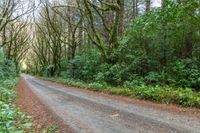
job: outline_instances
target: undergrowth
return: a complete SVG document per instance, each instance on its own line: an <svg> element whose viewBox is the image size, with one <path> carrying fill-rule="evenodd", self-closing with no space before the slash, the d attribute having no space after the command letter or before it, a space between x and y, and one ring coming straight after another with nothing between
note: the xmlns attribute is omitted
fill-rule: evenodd
<svg viewBox="0 0 200 133"><path fill-rule="evenodd" d="M16 96L15 89L14 89L18 81L18 78L14 78L12 79L1 80L0 82L1 83L0 85L0 132L7 133L23 133L25 129L30 128L32 124L33 123L28 123L25 121L31 117L27 115L26 115L19 110L13 103L15 99Z"/></svg>

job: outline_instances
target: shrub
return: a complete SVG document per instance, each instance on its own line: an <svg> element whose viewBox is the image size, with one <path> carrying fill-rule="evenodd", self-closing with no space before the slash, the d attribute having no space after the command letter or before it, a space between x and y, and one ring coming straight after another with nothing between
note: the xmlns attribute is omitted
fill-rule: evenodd
<svg viewBox="0 0 200 133"><path fill-rule="evenodd" d="M86 52L83 50L79 55L75 56L75 58L69 61L67 68L67 74L65 75L69 75L66 77L68 78L80 79L86 81L93 80L95 75L99 72L100 66L100 60L101 60L99 51L98 51L95 49L90 49L90 50Z"/></svg>
<svg viewBox="0 0 200 133"><path fill-rule="evenodd" d="M95 77L95 81L98 82L102 82L106 81L106 77L104 73L102 72L97 73L94 77Z"/></svg>
<svg viewBox="0 0 200 133"><path fill-rule="evenodd" d="M17 73L15 68L16 68L14 63L12 61L8 60L5 58L3 53L1 49L0 50L0 80L3 80L7 78L7 79L17 76Z"/></svg>
<svg viewBox="0 0 200 133"><path fill-rule="evenodd" d="M123 85L123 87L128 88L132 88L142 86L145 84L143 78L139 77L136 76L135 79L134 79L131 81L125 81Z"/></svg>
<svg viewBox="0 0 200 133"><path fill-rule="evenodd" d="M161 77L157 72L149 72L145 77L146 82L149 83L158 83L160 81Z"/></svg>
<svg viewBox="0 0 200 133"><path fill-rule="evenodd" d="M0 87L0 101L9 103L13 102L13 100L15 97L15 95L13 91L9 90L7 89L9 88Z"/></svg>
<svg viewBox="0 0 200 133"><path fill-rule="evenodd" d="M189 59L181 59L183 60L179 60L174 63L173 64L172 71L171 69L172 73L171 73L174 80L174 84L185 87L189 87L198 88L196 89L200 88L200 69L197 63L197 61Z"/></svg>
<svg viewBox="0 0 200 133"><path fill-rule="evenodd" d="M111 84L114 85L120 85L122 82L122 78L123 68L120 64L116 64L111 66L110 66L108 70L105 72L104 71L105 75L105 80L106 82Z"/></svg>

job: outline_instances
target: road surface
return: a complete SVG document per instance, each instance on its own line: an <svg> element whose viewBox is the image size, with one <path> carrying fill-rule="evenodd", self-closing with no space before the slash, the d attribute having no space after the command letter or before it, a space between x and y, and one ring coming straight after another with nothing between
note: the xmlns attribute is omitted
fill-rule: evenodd
<svg viewBox="0 0 200 133"><path fill-rule="evenodd" d="M124 101L98 95L92 95L92 93L88 93L83 91L79 91L75 89L68 87L64 87L61 85L55 84L51 82L41 80L27 75L22 75L29 88L33 91L43 104L45 104L47 108L53 112L76 132L79 133L200 133L200 121L197 117L193 117L181 114L153 108Z"/></svg>

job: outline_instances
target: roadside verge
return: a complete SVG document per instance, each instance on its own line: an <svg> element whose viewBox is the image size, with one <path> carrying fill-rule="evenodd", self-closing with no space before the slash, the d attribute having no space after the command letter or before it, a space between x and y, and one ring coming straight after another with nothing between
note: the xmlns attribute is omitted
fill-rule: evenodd
<svg viewBox="0 0 200 133"><path fill-rule="evenodd" d="M130 88L118 87L114 87L99 83L86 83L81 81L77 81L69 79L65 79L57 77L54 78L40 77L39 78L46 80L64 84L69 86L82 88L94 91L101 92L109 94L116 95L124 96L133 98L147 100L152 101L158 103L169 104L173 104L178 105L184 107L193 107L199 109L200 109L200 94L199 92L195 92L188 88L185 89L181 88L175 88L167 86L163 87L155 86L139 86Z"/></svg>
<svg viewBox="0 0 200 133"><path fill-rule="evenodd" d="M17 98L16 103L22 112L27 113L25 114L29 114L33 117L29 120L33 123L32 129L33 127L34 132L44 132L44 131L49 133L55 131L55 133L65 133L65 132L69 133L73 133L72 129L71 129L60 119L43 104L31 90L26 82L22 77L17 87Z"/></svg>

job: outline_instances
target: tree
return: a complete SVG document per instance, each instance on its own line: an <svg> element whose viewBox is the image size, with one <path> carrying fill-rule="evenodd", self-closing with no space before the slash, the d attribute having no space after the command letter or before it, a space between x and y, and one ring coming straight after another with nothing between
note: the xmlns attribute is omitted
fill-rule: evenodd
<svg viewBox="0 0 200 133"><path fill-rule="evenodd" d="M125 11L125 6L124 8L125 5L124 0L120 0L119 2L120 8L120 16L119 29L119 36L122 36L124 32L124 21L125 17L124 19Z"/></svg>
<svg viewBox="0 0 200 133"><path fill-rule="evenodd" d="M133 7L132 11L133 9L133 14L132 12L133 16L133 20L134 19L138 16L138 11L139 13L138 8L138 0L132 0Z"/></svg>
<svg viewBox="0 0 200 133"><path fill-rule="evenodd" d="M106 2L100 1L96 2L98 3L93 3L88 0L83 0L85 1L81 2L78 0L77 0L78 6L79 4L79 9L81 10L82 16L86 16L87 23L89 24L91 29L92 33L89 33L86 28L86 30L90 39L95 46L101 51L102 56L106 61L111 63L115 62L113 58L112 57L113 50L117 48L118 46L118 41L120 34L120 28L122 31L123 27L120 23L121 23L122 25L122 21L120 22L120 16L124 15L123 14L123 9L121 9L123 6L123 4L121 0L117 0L116 2L110 2L104 1ZM108 40L108 45L106 46L104 45L104 41L102 38L101 33L98 32L97 29L98 30L95 19L97 16L100 20L102 24L101 26L105 29L104 32L107 32L106 38L104 39ZM108 24L106 20L106 17L104 17L104 14L108 12L110 12L115 15L113 18L113 23L109 25ZM97 13L93 15L93 11Z"/></svg>
<svg viewBox="0 0 200 133"><path fill-rule="evenodd" d="M28 32L29 28L29 24L26 22L22 22L23 21L19 20L20 19L16 20L11 23L7 24L6 28L4 29L3 36L3 40L4 47L3 47L6 58L7 59L13 61L15 64L17 72L19 72L19 65L25 58L25 56L29 48L29 43L30 35Z"/></svg>
<svg viewBox="0 0 200 133"><path fill-rule="evenodd" d="M23 5L24 3L22 1L18 0L2 0L0 3L0 33L5 32L6 27L9 23L13 23L15 21L19 19L25 15L27 15L33 11L35 7L33 6L29 6L24 9L25 10L20 10L25 7ZM3 44L0 44L0 47L2 47L6 44L1 43ZM15 10L15 14L14 16L14 12ZM3 38L2 41L4 38L3 36Z"/></svg>
<svg viewBox="0 0 200 133"><path fill-rule="evenodd" d="M149 12L150 11L151 1L152 0L146 0L146 12Z"/></svg>
<svg viewBox="0 0 200 133"><path fill-rule="evenodd" d="M10 19L12 15L14 7L17 5L14 4L14 0L7 0L9 1L4 0L2 2L1 0L0 7L0 17L1 15L0 22L0 31L2 31L4 27L5 27L7 23L11 21Z"/></svg>

